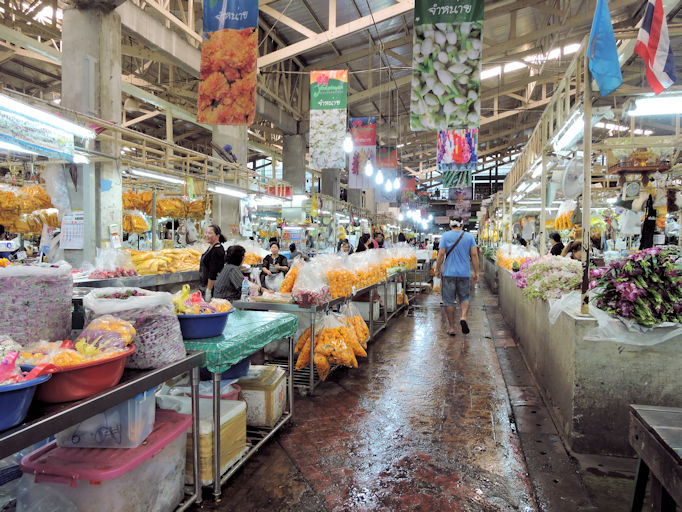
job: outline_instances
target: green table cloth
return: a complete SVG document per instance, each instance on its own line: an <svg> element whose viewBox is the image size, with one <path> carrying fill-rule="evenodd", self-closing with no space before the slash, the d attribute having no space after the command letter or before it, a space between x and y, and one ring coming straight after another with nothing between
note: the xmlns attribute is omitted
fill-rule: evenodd
<svg viewBox="0 0 682 512"><path fill-rule="evenodd" d="M286 313L238 310L229 316L226 326L222 335L216 337L184 341L187 351L202 351L206 353L204 366L212 373L222 373L232 366L270 343L295 334L298 327L298 316Z"/></svg>

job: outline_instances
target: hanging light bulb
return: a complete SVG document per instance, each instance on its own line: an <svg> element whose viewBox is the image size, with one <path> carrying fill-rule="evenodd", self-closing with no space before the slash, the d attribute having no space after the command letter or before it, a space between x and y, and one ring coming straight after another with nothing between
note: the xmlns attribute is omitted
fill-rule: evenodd
<svg viewBox="0 0 682 512"><path fill-rule="evenodd" d="M431 222L429 221L433 221L433 216L431 213L428 217L428 221Z"/></svg>
<svg viewBox="0 0 682 512"><path fill-rule="evenodd" d="M372 176L374 172L373 164L372 164L371 160L368 160L365 166L365 174L368 176Z"/></svg>
<svg viewBox="0 0 682 512"><path fill-rule="evenodd" d="M393 182L393 187L396 191L400 189L401 181L400 183L400 178L396 177Z"/></svg>
<svg viewBox="0 0 682 512"><path fill-rule="evenodd" d="M376 184L380 185L383 184L384 180L384 178L383 173L379 170L376 176L375 181L376 179Z"/></svg>
<svg viewBox="0 0 682 512"><path fill-rule="evenodd" d="M404 219L404 215L401 213L399 213L398 219L399 221L403 221Z"/></svg>
<svg viewBox="0 0 682 512"><path fill-rule="evenodd" d="M393 191L393 187L392 180L388 179L387 178L385 185L385 191L387 192L391 192Z"/></svg>
<svg viewBox="0 0 682 512"><path fill-rule="evenodd" d="M344 151L347 153L351 153L352 152L354 147L353 142L351 135L347 133L344 139L343 146Z"/></svg>

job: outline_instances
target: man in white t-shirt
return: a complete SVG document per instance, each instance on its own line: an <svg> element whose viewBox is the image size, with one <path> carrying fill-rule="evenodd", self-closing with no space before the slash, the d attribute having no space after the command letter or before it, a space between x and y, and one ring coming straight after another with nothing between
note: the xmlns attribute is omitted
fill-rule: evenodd
<svg viewBox="0 0 682 512"><path fill-rule="evenodd" d="M479 264L478 253L474 237L470 233L461 231L464 223L461 217L451 217L450 222L451 231L447 232L441 237L436 269L436 275L442 278L442 298L448 322L448 334L452 336L456 335L455 324L455 299L458 298L461 305L461 317L460 324L465 335L470 332L467 320L471 282L476 283L479 277ZM472 277L470 268L473 262L474 272Z"/></svg>

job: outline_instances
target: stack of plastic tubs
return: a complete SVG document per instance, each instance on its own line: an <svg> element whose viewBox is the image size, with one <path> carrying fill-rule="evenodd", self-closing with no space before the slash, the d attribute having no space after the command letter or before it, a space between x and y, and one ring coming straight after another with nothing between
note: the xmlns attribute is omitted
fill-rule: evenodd
<svg viewBox="0 0 682 512"><path fill-rule="evenodd" d="M75 511L82 512L171 512L181 503L184 493L184 479L186 459L187 432L191 424L191 417L174 412L159 410L156 415L153 431L139 447L127 449L93 448L60 448L55 441L24 457L21 464L22 475L17 501L17 512Z"/></svg>

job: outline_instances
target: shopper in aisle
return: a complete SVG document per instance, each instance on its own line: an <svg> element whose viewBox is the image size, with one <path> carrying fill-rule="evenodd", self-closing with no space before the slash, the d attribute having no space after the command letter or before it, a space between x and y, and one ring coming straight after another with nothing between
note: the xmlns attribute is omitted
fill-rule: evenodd
<svg viewBox="0 0 682 512"><path fill-rule="evenodd" d="M342 239L339 243L337 252L348 255L353 254L353 249L350 243L347 239Z"/></svg>
<svg viewBox="0 0 682 512"><path fill-rule="evenodd" d="M385 240L384 234L381 232L377 232L374 237L376 245L376 248L388 248L388 244Z"/></svg>
<svg viewBox="0 0 682 512"><path fill-rule="evenodd" d="M244 276L240 268L243 262L246 251L244 247L240 245L232 245L227 250L225 254L225 265L217 278L214 286L213 297L233 301L240 300Z"/></svg>
<svg viewBox="0 0 682 512"><path fill-rule="evenodd" d="M398 242L401 243L406 243L407 241L407 239L405 235L401 231L398 236Z"/></svg>
<svg viewBox="0 0 682 512"><path fill-rule="evenodd" d="M554 232L550 234L550 241L551 245L550 254L556 256L561 256L565 246L564 245L561 240L561 236L558 232Z"/></svg>
<svg viewBox="0 0 682 512"><path fill-rule="evenodd" d="M303 253L302 252L297 250L296 245L295 243L291 243L289 246L290 255L289 257L289 261L293 262L294 259L298 258L302 258L305 260L307 259Z"/></svg>
<svg viewBox="0 0 682 512"><path fill-rule="evenodd" d="M369 234L364 234L359 238L357 247L355 251L356 252L363 252L367 250L368 249L367 244L369 242L370 238Z"/></svg>
<svg viewBox="0 0 682 512"><path fill-rule="evenodd" d="M279 254L279 244L276 242L271 242L270 247L271 253L264 258L261 276L261 283L263 287L275 291L279 291L281 283L284 279L285 275L289 268L288 261L283 255Z"/></svg>
<svg viewBox="0 0 682 512"><path fill-rule="evenodd" d="M561 256L566 257L573 258L571 259L582 261L582 241L571 241L563 250Z"/></svg>
<svg viewBox="0 0 682 512"><path fill-rule="evenodd" d="M220 227L216 225L210 225L205 230L204 239L210 246L202 256L200 262L200 282L201 288L204 292L205 300L210 301L218 274L222 271L225 261L225 251L222 245L226 240L221 231Z"/></svg>
<svg viewBox="0 0 682 512"><path fill-rule="evenodd" d="M460 323L463 333L467 335L470 331L467 321L471 283L477 283L479 275L479 261L475 238L469 233L461 231L464 223L461 217L450 217L450 224L451 230L441 237L436 268L436 275L442 278L442 300L445 307L448 324L448 334L452 336L456 335L455 324L455 299L458 298L461 306L461 316ZM470 269L472 262L474 269L473 277Z"/></svg>

